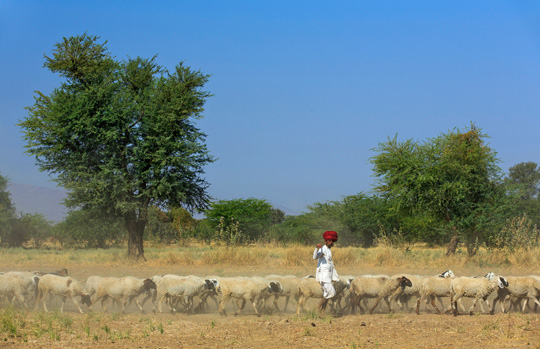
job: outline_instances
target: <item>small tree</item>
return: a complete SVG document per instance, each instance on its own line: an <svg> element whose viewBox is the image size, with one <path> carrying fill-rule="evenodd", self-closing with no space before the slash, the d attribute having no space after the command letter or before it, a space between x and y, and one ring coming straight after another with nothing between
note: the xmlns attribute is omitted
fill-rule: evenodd
<svg viewBox="0 0 540 349"><path fill-rule="evenodd" d="M7 188L8 183L8 179L0 174L0 243L5 244L8 237L11 233L12 226L11 225L15 216L16 211L14 206L11 200L11 196Z"/></svg>
<svg viewBox="0 0 540 349"><path fill-rule="evenodd" d="M209 209L205 213L208 220L214 228L218 228L223 231L240 231L245 238L250 241L255 241L263 238L269 227L275 214L270 204L265 200L252 198L244 199L222 200L212 203Z"/></svg>
<svg viewBox="0 0 540 349"><path fill-rule="evenodd" d="M126 241L126 232L124 223L122 219L117 217L108 215L107 213L96 209L88 210L76 210L70 211L66 217L55 227L55 234L57 239L65 245L95 248L107 248L120 242Z"/></svg>

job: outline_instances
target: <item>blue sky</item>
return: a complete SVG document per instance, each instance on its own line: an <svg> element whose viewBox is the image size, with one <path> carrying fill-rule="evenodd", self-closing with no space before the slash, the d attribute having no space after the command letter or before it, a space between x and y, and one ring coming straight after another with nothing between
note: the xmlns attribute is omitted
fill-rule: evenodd
<svg viewBox="0 0 540 349"><path fill-rule="evenodd" d="M24 107L33 104L33 90L49 93L61 82L58 77L43 68L43 55L50 53L53 45L64 37L88 33L108 41L108 48L117 58L158 56L158 63L172 69L179 61L212 76L206 87L214 96L207 103L205 117L197 123L207 135L208 148L218 160L206 168L206 178L210 185L209 194L216 199L262 198L290 213L306 212L308 205L371 190L374 180L369 159L378 143L397 134L399 138L425 140L455 127L462 128L473 122L491 137L490 144L498 153L503 171L522 161L540 161L540 3L535 1L174 1L24 1L0 0L0 173L16 183L54 187L47 174L39 172L32 158L24 154L24 142L17 122L27 116Z"/></svg>

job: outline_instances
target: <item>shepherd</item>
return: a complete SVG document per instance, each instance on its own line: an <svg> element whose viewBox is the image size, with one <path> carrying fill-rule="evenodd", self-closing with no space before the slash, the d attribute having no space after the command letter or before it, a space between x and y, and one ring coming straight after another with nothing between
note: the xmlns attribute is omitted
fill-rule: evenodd
<svg viewBox="0 0 540 349"><path fill-rule="evenodd" d="M323 292L323 298L317 308L320 315L324 315L324 311L327 305L329 299L333 298L336 293L331 281L338 281L338 275L333 263L332 258L331 248L338 239L337 231L327 231L323 234L323 238L325 241L325 245L317 244L313 256L313 260L318 259L318 263L316 273L316 279L321 285Z"/></svg>

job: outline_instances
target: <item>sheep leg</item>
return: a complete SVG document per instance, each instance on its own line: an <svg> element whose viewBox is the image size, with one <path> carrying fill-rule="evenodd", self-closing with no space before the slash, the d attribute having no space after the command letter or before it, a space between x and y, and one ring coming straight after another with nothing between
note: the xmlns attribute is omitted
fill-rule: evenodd
<svg viewBox="0 0 540 349"><path fill-rule="evenodd" d="M430 302L431 304L435 309L437 313L437 314L441 314L442 313L436 305L435 302L435 297L431 297L431 302ZM444 304L443 306L442 302L441 300L441 306L443 310L444 308ZM439 299L440 301L440 298Z"/></svg>
<svg viewBox="0 0 540 349"><path fill-rule="evenodd" d="M374 305L370 310L369 313L372 314L374 310L378 305L380 301L383 297L377 297L377 298Z"/></svg>
<svg viewBox="0 0 540 349"><path fill-rule="evenodd" d="M106 306L105 307L106 303L107 298L108 300L108 295L104 295L101 299L101 305L104 313L108 312L107 311Z"/></svg>
<svg viewBox="0 0 540 349"><path fill-rule="evenodd" d="M48 297L48 290L46 291L44 291L42 295L42 304L45 311L46 312L48 312L48 310L46 306L46 300L45 302L47 295Z"/></svg>
<svg viewBox="0 0 540 349"><path fill-rule="evenodd" d="M151 298L153 298L153 293L149 292L147 293L146 293L144 298L143 299L140 303L141 303L141 306L145 306L143 305Z"/></svg>
<svg viewBox="0 0 540 349"><path fill-rule="evenodd" d="M67 298L67 296L63 296L61 297L62 301L61 307L60 309L60 313L63 313L63 309Z"/></svg>
<svg viewBox="0 0 540 349"><path fill-rule="evenodd" d="M247 300L242 298L237 301L238 310L235 312L235 316L240 314L243 310L247 301L245 301ZM256 304L253 300L253 305L255 309L255 310L257 314L256 305Z"/></svg>
<svg viewBox="0 0 540 349"><path fill-rule="evenodd" d="M385 301L388 307L390 313L394 312L393 311L391 307L391 304L390 300L386 297L384 297L384 301ZM407 308L408 310L408 305Z"/></svg>
<svg viewBox="0 0 540 349"><path fill-rule="evenodd" d="M251 302L255 311L255 313L256 313L259 318L260 316L260 314L257 308L257 301L255 300L251 300ZM245 303L245 299L243 304L244 305Z"/></svg>
<svg viewBox="0 0 540 349"><path fill-rule="evenodd" d="M15 299L20 303L27 309L28 308L27 304L23 295L20 291L15 291L11 303L13 307Z"/></svg>
<svg viewBox="0 0 540 349"><path fill-rule="evenodd" d="M524 312L525 308L528 304L528 300L530 300L534 302L536 307L536 305L540 306L540 302L536 299L535 295L529 293L527 297L526 299L525 297L525 301L523 305L523 309L522 312Z"/></svg>
<svg viewBox="0 0 540 349"><path fill-rule="evenodd" d="M285 298L285 304L283 310L283 312L286 312L287 307L290 299L290 295L287 295ZM279 312L279 309L278 310Z"/></svg>
<svg viewBox="0 0 540 349"><path fill-rule="evenodd" d="M416 306L416 314L419 315L419 311L420 305L422 301L427 299L428 297L426 296L422 295L417 299ZM433 307L434 306L438 313L440 313L438 309L435 305L434 303L434 299L433 297L429 297L431 299L431 303Z"/></svg>
<svg viewBox="0 0 540 349"><path fill-rule="evenodd" d="M279 313L280 311L280 310L278 306L277 302L279 298L279 295L277 294L275 295L274 296L273 304L275 308ZM286 300L286 304L287 304L289 297L290 296L286 296L287 302ZM284 310L286 307L285 305L285 307Z"/></svg>
<svg viewBox="0 0 540 349"><path fill-rule="evenodd" d="M474 311L473 311L475 307L477 302L478 302L479 298L475 297L472 305L469 310L469 314L472 315L474 314Z"/></svg>
<svg viewBox="0 0 540 349"><path fill-rule="evenodd" d="M83 314L83 312L79 304L75 298L71 296L69 296L70 299L75 305L78 309L81 314Z"/></svg>
<svg viewBox="0 0 540 349"><path fill-rule="evenodd" d="M436 297L441 307L441 309L444 309L444 304L442 300L442 297L438 296Z"/></svg>
<svg viewBox="0 0 540 349"><path fill-rule="evenodd" d="M188 315L190 315L192 313L193 305L193 296L187 296L187 300L186 309Z"/></svg>
<svg viewBox="0 0 540 349"><path fill-rule="evenodd" d="M302 294L302 297L301 295L297 304L297 316L299 316L301 311L302 308L303 310L303 306L305 301L305 298Z"/></svg>
<svg viewBox="0 0 540 349"><path fill-rule="evenodd" d="M494 312L494 307L493 309L489 302L488 297L487 295L486 297L482 298L482 299L487 306L489 311L489 314L493 314ZM480 304L482 304L481 302ZM483 307L482 308L483 310Z"/></svg>
<svg viewBox="0 0 540 349"><path fill-rule="evenodd" d="M157 300L158 310L161 314L163 312L162 309L162 302L166 295L162 293L163 294L159 294L159 296ZM155 312L155 304L154 306L154 314Z"/></svg>
<svg viewBox="0 0 540 349"><path fill-rule="evenodd" d="M141 313L144 314L145 314L145 312L142 306L139 301L138 297L135 297L134 299L136 304L140 310Z"/></svg>
<svg viewBox="0 0 540 349"><path fill-rule="evenodd" d="M458 303L460 300L462 296L461 295L457 295L453 294L451 296L451 306L453 307L454 315L455 316L457 316L459 314L458 311Z"/></svg>
<svg viewBox="0 0 540 349"><path fill-rule="evenodd" d="M228 315L226 313L225 306L226 306L229 299L229 297L227 296L222 296L222 298L219 303L219 313L224 316Z"/></svg>
<svg viewBox="0 0 540 349"><path fill-rule="evenodd" d="M366 312L368 310L367 301L363 296L358 296L357 294L355 305L358 306L359 309L362 314ZM364 307L366 308L363 308L361 303L364 303Z"/></svg>
<svg viewBox="0 0 540 349"><path fill-rule="evenodd" d="M43 291L39 290L37 295L36 297L36 301L34 309L35 312L37 310L39 306L39 302L41 301L42 296L42 292Z"/></svg>

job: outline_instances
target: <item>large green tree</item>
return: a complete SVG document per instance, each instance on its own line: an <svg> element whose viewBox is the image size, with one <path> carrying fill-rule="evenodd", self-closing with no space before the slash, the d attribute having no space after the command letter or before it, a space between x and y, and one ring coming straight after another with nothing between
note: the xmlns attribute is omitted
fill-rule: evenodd
<svg viewBox="0 0 540 349"><path fill-rule="evenodd" d="M66 38L54 46L51 56L45 56L44 67L64 78L60 86L48 95L37 90L34 104L27 108L28 116L20 124L24 131L28 154L35 156L39 168L56 176L56 181L68 190L67 206L76 209L97 209L124 220L128 235L128 255L135 259L144 258L143 239L149 207L153 205L165 208L182 206L192 211L205 209L209 201L206 191L208 184L202 176L204 166L214 160L208 152L205 142L206 135L197 128L195 120L202 117L204 103L211 94L202 90L209 77L179 62L172 72L157 64L156 57L117 60L107 51L106 42L100 43L100 37L85 35Z"/></svg>
<svg viewBox="0 0 540 349"><path fill-rule="evenodd" d="M373 171L378 180L376 190L392 204L392 210L409 216L425 215L446 223L452 230L452 237L447 254L454 253L460 238L464 238L470 255L475 254L481 237L480 233L484 230L498 217L496 212L501 209L501 198L504 192L501 182L501 171L497 164L496 152L485 143L486 136L473 123L469 128L463 130L455 129L432 139L422 142L412 140L398 141L397 136L383 143L374 149L377 153L370 161L374 166Z"/></svg>

